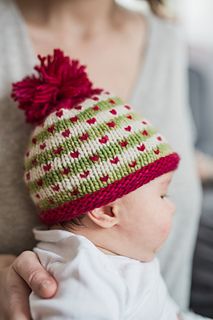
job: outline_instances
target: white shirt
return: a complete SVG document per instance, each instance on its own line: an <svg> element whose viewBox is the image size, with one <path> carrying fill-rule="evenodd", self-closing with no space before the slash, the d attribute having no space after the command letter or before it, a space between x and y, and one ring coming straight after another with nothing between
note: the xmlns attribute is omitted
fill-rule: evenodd
<svg viewBox="0 0 213 320"><path fill-rule="evenodd" d="M30 297L30 305L33 320L109 320L177 320L178 308L169 296L163 280L160 274L158 261L155 259L151 262L143 263L139 261L122 256L110 255L105 254L95 247L87 238L62 230L35 230L35 235L37 240L41 241L34 250L38 255L44 267L54 276L58 283L58 289L56 295L51 299L42 299L32 293Z"/></svg>

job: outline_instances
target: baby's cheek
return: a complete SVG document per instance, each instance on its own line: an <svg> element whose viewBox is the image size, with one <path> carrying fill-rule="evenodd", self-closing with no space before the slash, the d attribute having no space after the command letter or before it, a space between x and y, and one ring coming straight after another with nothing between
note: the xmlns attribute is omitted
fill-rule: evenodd
<svg viewBox="0 0 213 320"><path fill-rule="evenodd" d="M160 230L162 241L165 241L167 238L170 232L172 224L172 217L170 216L168 216L166 220L165 218L163 219L162 219L160 227Z"/></svg>

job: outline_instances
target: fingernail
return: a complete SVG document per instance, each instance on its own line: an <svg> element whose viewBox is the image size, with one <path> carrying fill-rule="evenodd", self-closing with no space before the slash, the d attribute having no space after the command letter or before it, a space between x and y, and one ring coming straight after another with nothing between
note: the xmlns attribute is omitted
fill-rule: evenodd
<svg viewBox="0 0 213 320"><path fill-rule="evenodd" d="M52 284L51 281L47 280L46 279L43 283L42 281L42 286L45 290L46 289L50 288Z"/></svg>

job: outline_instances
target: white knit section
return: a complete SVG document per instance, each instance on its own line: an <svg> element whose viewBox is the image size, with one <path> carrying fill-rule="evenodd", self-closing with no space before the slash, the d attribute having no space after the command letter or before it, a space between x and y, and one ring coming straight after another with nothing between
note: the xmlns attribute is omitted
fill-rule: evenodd
<svg viewBox="0 0 213 320"><path fill-rule="evenodd" d="M111 164L110 159L104 162L94 162L94 165L89 168L90 173L86 179L96 179L102 176L106 175L115 170L116 166L120 166L125 165L129 162L134 161L142 152L137 149L137 145L133 147L126 150L120 155L118 155L119 161L119 165ZM85 181L80 176L80 174L76 175L72 175L68 178L65 177L61 182L57 183L61 191L68 190L72 191L73 187L77 187L81 181ZM140 144L145 144L145 149L144 154L154 148L156 148L162 144L166 142L162 140L161 142L156 138L160 135L153 136L145 142ZM49 196L50 197L56 192L52 190L52 186L45 188L42 187L38 192L41 198L42 199L37 199L35 196L37 192L35 192L32 196L35 203L40 203L38 202L45 199ZM59 163L58 161L57 168L63 170L62 166L60 161ZM67 155L67 160L65 157L64 161L69 161L70 159Z"/></svg>
<svg viewBox="0 0 213 320"><path fill-rule="evenodd" d="M69 154L64 154L57 158L59 160L63 163L64 163L65 168L67 163L73 163L88 156L91 156L99 152L99 150L105 146L107 147L110 143L116 144L117 143L124 140L130 136L130 132L123 129L128 126L126 125L122 128L114 129L106 134L109 139L107 143L105 144L101 144L99 140L102 138L100 137L95 139L91 141L84 142L84 144L80 145L78 149L72 150L69 151ZM139 133L143 131L144 127L144 125L139 121L132 120L132 126L131 135L138 132ZM43 176L45 173L43 166L46 164L42 164L42 165L37 166L30 169L31 181L37 180L39 176L37 168L40 167L43 172ZM80 152L79 153L79 157L77 159L70 156L70 153L76 151ZM154 137L148 138L148 140L151 144L152 139L156 136L152 136ZM63 142L61 137L61 142ZM157 139L158 143L160 142ZM39 172L41 172L40 170L39 168ZM156 135L159 136L159 134Z"/></svg>
<svg viewBox="0 0 213 320"><path fill-rule="evenodd" d="M65 109L61 108L60 110L63 110L63 115L61 119L68 119L72 116L80 115L79 114L79 113L97 104L101 101L102 102L107 101L110 99L115 99L119 97L117 97L103 93L95 96L99 99L96 101L92 99L88 99L81 103L78 104L83 107L82 108L81 110L74 109L76 108L69 109ZM56 114L57 111L51 113L45 120L43 124L36 127L33 134L35 136L39 134L41 132L46 128L59 121L60 119Z"/></svg>

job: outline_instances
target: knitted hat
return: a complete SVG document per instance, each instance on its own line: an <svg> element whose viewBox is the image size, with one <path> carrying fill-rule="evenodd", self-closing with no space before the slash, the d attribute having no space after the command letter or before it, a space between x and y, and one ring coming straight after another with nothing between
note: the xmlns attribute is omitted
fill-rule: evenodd
<svg viewBox="0 0 213 320"><path fill-rule="evenodd" d="M12 97L19 102L19 107L25 111L27 121L35 124L25 157L25 181L34 202L40 210L40 218L44 223L49 224L70 220L93 209L103 206L131 192L159 176L176 169L179 161L179 156L174 152L166 141L147 120L136 114L129 105L124 103L120 98L100 89L94 89L85 71L85 67L80 65L78 61L66 58L61 50L55 50L53 56L40 57L40 66L35 66L38 76L34 75L14 84L13 88Z"/></svg>

